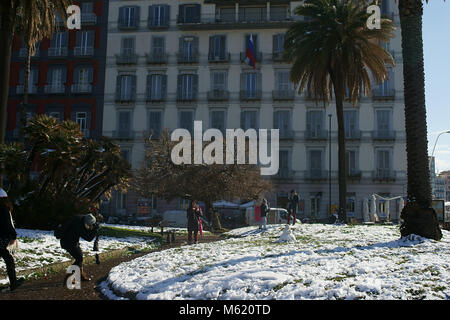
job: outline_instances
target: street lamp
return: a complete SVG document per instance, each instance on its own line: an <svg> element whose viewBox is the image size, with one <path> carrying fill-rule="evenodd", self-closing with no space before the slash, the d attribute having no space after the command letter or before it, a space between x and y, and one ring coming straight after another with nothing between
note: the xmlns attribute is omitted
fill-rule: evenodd
<svg viewBox="0 0 450 320"><path fill-rule="evenodd" d="M446 131L444 131L440 133L439 134L436 139L435 142L432 152L430 160L431 163L431 158L433 157L436 145L438 140L441 135L447 133L447 134L450 133L450 130Z"/></svg>
<svg viewBox="0 0 450 320"><path fill-rule="evenodd" d="M332 114L330 114L328 115L329 119L329 178L329 208L328 213L329 211L329 216L331 216L331 126Z"/></svg>

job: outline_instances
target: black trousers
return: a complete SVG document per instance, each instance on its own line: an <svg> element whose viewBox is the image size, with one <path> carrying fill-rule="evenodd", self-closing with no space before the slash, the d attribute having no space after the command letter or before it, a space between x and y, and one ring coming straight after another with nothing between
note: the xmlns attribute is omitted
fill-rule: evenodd
<svg viewBox="0 0 450 320"><path fill-rule="evenodd" d="M83 259L83 254L81 249L79 243L73 244L64 244L62 243L61 245L63 249L65 249L75 260L76 261L72 264L79 266L81 269L82 265Z"/></svg>
<svg viewBox="0 0 450 320"><path fill-rule="evenodd" d="M1 248L0 251L0 256L4 259L6 266L8 276L10 283L10 284L15 282L16 280L16 275L14 258L13 257L7 249L3 248Z"/></svg>

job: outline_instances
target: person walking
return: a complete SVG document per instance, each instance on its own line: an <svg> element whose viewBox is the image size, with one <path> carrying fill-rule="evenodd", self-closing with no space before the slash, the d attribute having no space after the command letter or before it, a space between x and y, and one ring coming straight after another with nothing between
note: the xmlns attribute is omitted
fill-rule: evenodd
<svg viewBox="0 0 450 320"><path fill-rule="evenodd" d="M293 218L293 223L291 224L295 225L296 221L296 216L298 205L300 200L298 194L294 191L296 190L291 190L290 195L288 199L289 200L288 207L288 213L287 224L290 224L290 219L292 215Z"/></svg>
<svg viewBox="0 0 450 320"><path fill-rule="evenodd" d="M198 238L199 226L200 216L204 215L203 214L202 211L198 205L196 200L192 200L187 210L187 216L188 224L187 222L188 236L188 244L192 244L193 237L196 244L198 243Z"/></svg>
<svg viewBox="0 0 450 320"><path fill-rule="evenodd" d="M12 218L11 214L13 207L11 203L9 202L7 194L1 187L0 190L0 255L3 259L6 265L7 273L9 279L10 285L10 290L13 291L23 283L24 279L22 278L17 279L16 275L14 258L9 250L9 248L16 246L17 248L17 235Z"/></svg>
<svg viewBox="0 0 450 320"><path fill-rule="evenodd" d="M259 229L267 230L267 216L269 212L269 205L266 199L264 197L262 200L261 209L260 207L261 224L259 227Z"/></svg>
<svg viewBox="0 0 450 320"><path fill-rule="evenodd" d="M79 215L73 218L60 227L57 234L55 231L55 236L60 239L61 247L67 251L75 260L73 265L77 265L80 269L81 277L81 281L90 281L91 279L84 273L83 266L83 253L80 247L80 237L89 242L93 240L97 235L99 227L95 217L91 214L87 214L85 215Z"/></svg>

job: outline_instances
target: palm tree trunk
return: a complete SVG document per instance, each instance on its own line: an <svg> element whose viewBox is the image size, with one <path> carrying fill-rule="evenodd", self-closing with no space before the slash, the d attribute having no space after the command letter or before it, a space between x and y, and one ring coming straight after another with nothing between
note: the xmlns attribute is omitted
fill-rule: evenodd
<svg viewBox="0 0 450 320"><path fill-rule="evenodd" d="M339 196L339 210L338 215L340 221L347 222L346 209L346 196L347 192L346 183L346 151L345 132L344 117L343 104L343 100L342 96L336 96L336 111L337 115L338 135L338 174Z"/></svg>
<svg viewBox="0 0 450 320"><path fill-rule="evenodd" d="M403 222L400 228L402 237L411 234L415 234L438 240L442 239L442 233L439 227L436 213L431 207L432 202L428 152L426 113L425 99L422 24L423 5L421 0L399 0L399 8L402 38L403 66L405 110L406 143L407 159L407 204L401 214Z"/></svg>
<svg viewBox="0 0 450 320"><path fill-rule="evenodd" d="M12 8L8 5L5 4L2 9L0 32L0 40L2 44L0 47L0 119L0 144L4 144L5 140L6 126L7 106L9 86L10 70L11 54L13 38L13 27ZM0 187L3 187L3 164L0 167Z"/></svg>
<svg viewBox="0 0 450 320"><path fill-rule="evenodd" d="M22 107L20 109L19 135L19 141L23 142L24 140L24 129L26 125L26 114L28 107L29 85L30 70L31 58L31 46L32 45L28 44L27 51L27 55L25 69L25 74L24 87ZM29 41L25 41L26 44Z"/></svg>

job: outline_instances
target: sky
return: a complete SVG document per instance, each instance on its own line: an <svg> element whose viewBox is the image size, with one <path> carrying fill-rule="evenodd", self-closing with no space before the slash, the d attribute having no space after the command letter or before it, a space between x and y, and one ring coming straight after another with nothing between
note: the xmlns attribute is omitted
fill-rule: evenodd
<svg viewBox="0 0 450 320"><path fill-rule="evenodd" d="M424 53L425 73L425 89L427 112L428 138L429 143L428 148L429 156L432 153L433 147L440 132L450 130L450 88L450 1L438 0L430 0L428 4L424 3L423 28ZM436 171L439 172L446 170L450 170L450 134L442 134L438 139L434 155L436 158Z"/></svg>

